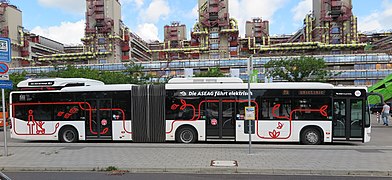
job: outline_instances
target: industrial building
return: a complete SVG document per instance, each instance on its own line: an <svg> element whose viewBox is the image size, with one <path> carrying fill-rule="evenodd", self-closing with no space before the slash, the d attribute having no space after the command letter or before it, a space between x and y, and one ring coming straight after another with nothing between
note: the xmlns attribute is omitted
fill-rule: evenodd
<svg viewBox="0 0 392 180"><path fill-rule="evenodd" d="M0 37L7 37L11 39L12 53L11 55L12 59L12 63L9 64L10 67L18 67L40 65L38 61L38 57L45 55L64 52L64 48L63 44L42 36L36 35L27 31L22 25L22 11L15 6L10 4L6 0L0 1Z"/></svg>
<svg viewBox="0 0 392 180"><path fill-rule="evenodd" d="M298 32L288 35L270 36L269 31L269 21L261 18L254 18L246 22L245 27L245 37L241 38L239 35L237 21L233 18L229 16L228 0L198 0L198 7L199 17L191 32L191 39L189 43L186 39L185 32L186 27L177 23L165 26L164 29L165 38L163 43L155 42L150 47L154 60L204 59L234 58L239 57L247 57L251 55L260 56L283 55L295 55L304 54L315 55L326 54L363 53L367 42L365 41L360 41L357 28L357 17L353 15L352 8L352 0L313 0L313 12L305 16L303 27ZM378 47L384 47L384 43Z"/></svg>
<svg viewBox="0 0 392 180"><path fill-rule="evenodd" d="M56 54L39 57L39 61L45 61L54 64L94 64L117 63L135 61L151 61L151 54L149 53L148 44L138 36L131 32L127 26L122 23L121 16L121 3L117 0L86 0L86 16L85 37L82 38L83 44L83 51L79 51L71 53Z"/></svg>
<svg viewBox="0 0 392 180"><path fill-rule="evenodd" d="M261 19L254 19L253 22L247 22L247 31L253 31L259 33L250 35L251 33L246 34L247 39L242 39L241 42L242 49L249 50L249 54L257 54L261 55L266 54L268 55L275 54L279 55L284 54L309 54L313 55L322 54L332 54L355 53L364 52L365 43L360 43L358 38L357 19L352 12L352 0L313 0L312 13L305 16L303 29L302 28L293 35L285 35L273 37L268 36L268 21L263 22ZM248 29L248 27L253 27L253 29ZM254 28L257 24L258 28Z"/></svg>
<svg viewBox="0 0 392 180"><path fill-rule="evenodd" d="M174 23L170 26L165 26L165 42L161 44L157 45L157 43L153 44L151 48L151 51L156 60L200 59L213 59L238 57L239 53L239 33L237 21L229 16L228 7L229 0L199 0L198 3L199 14L198 21L194 26L191 32L191 38L190 43L186 41L185 29L186 29L185 25L179 25L178 23Z"/></svg>

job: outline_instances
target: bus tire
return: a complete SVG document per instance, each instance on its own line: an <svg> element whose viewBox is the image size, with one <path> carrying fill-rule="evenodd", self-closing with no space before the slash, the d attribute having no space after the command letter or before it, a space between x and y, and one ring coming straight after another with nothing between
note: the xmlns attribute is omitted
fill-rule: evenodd
<svg viewBox="0 0 392 180"><path fill-rule="evenodd" d="M192 143L196 142L197 138L197 134L194 128L187 126L183 127L181 127L176 133L176 141L180 143Z"/></svg>
<svg viewBox="0 0 392 180"><path fill-rule="evenodd" d="M78 138L78 134L77 130L73 127L69 126L67 126L65 127L60 130L59 137L60 142L68 143L72 143L77 142Z"/></svg>
<svg viewBox="0 0 392 180"><path fill-rule="evenodd" d="M321 144L322 141L322 137L320 131L315 128L310 127L310 128L305 129L301 134L301 140L302 144L309 145L317 145Z"/></svg>

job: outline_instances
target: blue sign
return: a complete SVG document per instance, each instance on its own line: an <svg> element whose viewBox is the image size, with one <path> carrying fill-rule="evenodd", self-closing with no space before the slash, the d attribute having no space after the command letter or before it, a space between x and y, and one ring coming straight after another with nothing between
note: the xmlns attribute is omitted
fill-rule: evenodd
<svg viewBox="0 0 392 180"><path fill-rule="evenodd" d="M11 50L12 48L10 44L10 39L8 38L0 38L0 62L5 62L10 63L11 61Z"/></svg>
<svg viewBox="0 0 392 180"><path fill-rule="evenodd" d="M0 74L6 74L8 72L9 68L7 64L5 63L0 62Z"/></svg>
<svg viewBox="0 0 392 180"><path fill-rule="evenodd" d="M13 85L12 81L6 80L0 80L0 89L13 89Z"/></svg>

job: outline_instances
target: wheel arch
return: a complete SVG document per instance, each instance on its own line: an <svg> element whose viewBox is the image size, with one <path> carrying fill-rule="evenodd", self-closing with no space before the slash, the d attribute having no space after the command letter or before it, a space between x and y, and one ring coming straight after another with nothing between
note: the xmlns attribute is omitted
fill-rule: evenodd
<svg viewBox="0 0 392 180"><path fill-rule="evenodd" d="M81 140L80 137L80 131L79 133L78 128L77 128L73 125L67 124L65 125L64 125L59 129L58 134L58 138L60 141L60 137L65 129L70 128L74 129L77 134L77 141Z"/></svg>
<svg viewBox="0 0 392 180"><path fill-rule="evenodd" d="M189 128L193 129L196 133L196 140L199 140L199 132L196 127L190 124L184 124L179 126L178 126L175 131L175 136L176 138L181 129L185 128Z"/></svg>
<svg viewBox="0 0 392 180"><path fill-rule="evenodd" d="M316 125L306 125L308 126L304 126L301 130L298 136L299 136L299 140L301 143L302 139L301 138L303 133L304 133L305 130L310 129L317 129L315 130L319 131L321 138L321 143L324 143L324 131L320 126Z"/></svg>

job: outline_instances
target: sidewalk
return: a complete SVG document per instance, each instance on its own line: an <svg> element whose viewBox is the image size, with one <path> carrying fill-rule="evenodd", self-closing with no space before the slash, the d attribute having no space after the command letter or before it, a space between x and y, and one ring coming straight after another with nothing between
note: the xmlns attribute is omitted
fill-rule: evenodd
<svg viewBox="0 0 392 180"><path fill-rule="evenodd" d="M164 172L181 173L241 173L264 174L300 174L337 175L392 176L392 146L385 146L378 148L373 146L347 145L306 146L289 144L278 145L264 144L253 144L252 154L248 156L248 144L151 144L121 143L108 144L84 143L68 145L53 143L28 143L19 145L10 144L9 151L11 155L7 157L0 157L0 171L94 171L103 170L111 166L134 173ZM236 161L239 165L235 167L211 167L211 160Z"/></svg>

